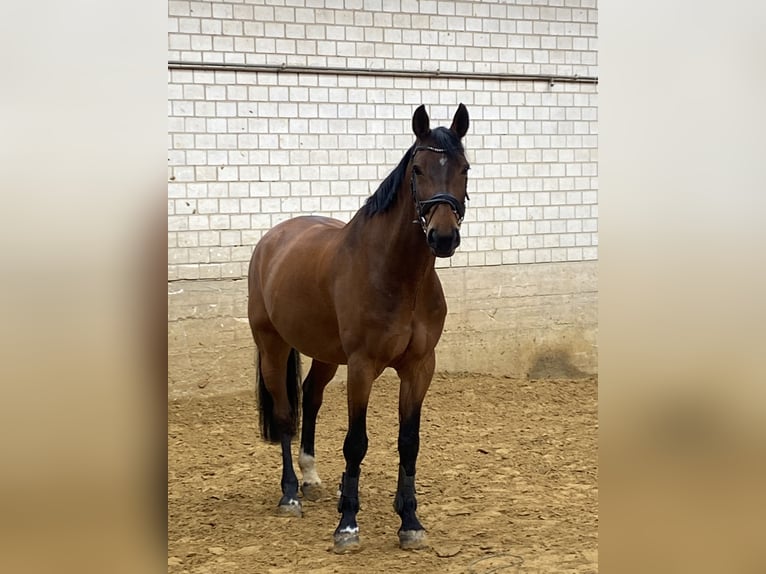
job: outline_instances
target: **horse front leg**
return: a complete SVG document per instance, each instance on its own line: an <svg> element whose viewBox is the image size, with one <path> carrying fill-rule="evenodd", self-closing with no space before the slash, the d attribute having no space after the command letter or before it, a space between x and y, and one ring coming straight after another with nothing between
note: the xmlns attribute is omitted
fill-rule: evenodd
<svg viewBox="0 0 766 574"><path fill-rule="evenodd" d="M360 466L369 446L366 428L366 414L372 383L376 375L369 363L349 360L347 392L348 400L348 429L344 442L343 450L346 463L346 467L341 479L338 511L341 515L340 522L334 533L334 550L337 554L356 551L360 548L359 529L356 518L359 508L359 488Z"/></svg>
<svg viewBox="0 0 766 574"><path fill-rule="evenodd" d="M398 532L401 549L419 549L427 546L426 533L416 514L417 504L415 487L416 465L420 442L420 425L422 404L432 379L435 365L435 356L432 351L429 356L399 370L401 380L399 402L399 428L398 446L400 461L396 496L394 502L394 508L401 519L401 526Z"/></svg>

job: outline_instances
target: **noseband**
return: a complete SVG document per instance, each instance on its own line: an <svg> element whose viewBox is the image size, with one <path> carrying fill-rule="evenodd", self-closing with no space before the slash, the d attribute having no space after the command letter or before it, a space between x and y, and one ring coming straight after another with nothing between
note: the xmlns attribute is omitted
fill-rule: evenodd
<svg viewBox="0 0 766 574"><path fill-rule="evenodd" d="M432 198L423 201L419 200L417 195L416 174L413 168L411 175L411 190L418 217L413 223L419 222L424 232L426 232L427 223L426 218L429 211L438 204L443 203L449 205L456 216L458 226L460 226L463 220L465 212L465 207L464 203L459 201L453 196L447 193L441 193L435 194ZM428 146L418 146L414 149L410 162L414 161L415 155L420 151L429 151L444 154L447 150ZM466 189L465 197L468 201L468 194Z"/></svg>

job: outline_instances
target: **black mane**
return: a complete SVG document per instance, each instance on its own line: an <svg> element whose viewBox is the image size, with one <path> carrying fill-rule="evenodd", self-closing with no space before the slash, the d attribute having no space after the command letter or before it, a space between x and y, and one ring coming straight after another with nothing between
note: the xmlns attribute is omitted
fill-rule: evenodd
<svg viewBox="0 0 766 574"><path fill-rule="evenodd" d="M415 146L414 144L404 155L397 166L381 183L377 189L366 201L362 209L365 215L370 216L387 211L394 203L398 190L402 184L409 163L412 157ZM463 145L455 133L445 127L438 127L431 131L428 145L445 150L446 155L451 158L464 153Z"/></svg>

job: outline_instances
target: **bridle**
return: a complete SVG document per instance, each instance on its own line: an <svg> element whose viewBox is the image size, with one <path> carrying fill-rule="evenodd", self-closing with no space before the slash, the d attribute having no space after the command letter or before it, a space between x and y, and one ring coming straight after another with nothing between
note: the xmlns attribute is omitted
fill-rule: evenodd
<svg viewBox="0 0 766 574"><path fill-rule="evenodd" d="M465 204L459 201L453 196L447 193L440 193L436 194L430 199L422 201L417 198L416 174L413 168L411 175L411 190L418 218L412 223L419 223L425 234L427 230L427 217L428 213L432 208L441 203L448 204L451 208L457 218L457 225L460 226L464 218L465 212ZM413 151L410 162L414 161L415 155L420 151L429 151L442 154L447 153L445 149L428 146L416 146ZM468 194L466 189L465 196L465 200L469 199Z"/></svg>

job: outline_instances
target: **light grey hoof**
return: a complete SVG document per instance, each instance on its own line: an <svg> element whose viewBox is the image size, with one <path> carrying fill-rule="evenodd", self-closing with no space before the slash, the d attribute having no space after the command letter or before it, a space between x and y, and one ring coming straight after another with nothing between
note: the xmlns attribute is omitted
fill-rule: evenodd
<svg viewBox="0 0 766 574"><path fill-rule="evenodd" d="M321 483L303 483L301 486L301 491L305 499L313 502L321 500L323 498L324 494L323 488Z"/></svg>
<svg viewBox="0 0 766 574"><path fill-rule="evenodd" d="M277 511L280 516L289 517L302 517L302 510L300 500L290 499L285 501L280 501Z"/></svg>
<svg viewBox="0 0 766 574"><path fill-rule="evenodd" d="M336 532L334 535L334 544L333 551L337 554L342 554L358 552L361 548L359 535L358 532Z"/></svg>
<svg viewBox="0 0 766 574"><path fill-rule="evenodd" d="M402 531L401 529L398 533L400 545L400 548L407 550L414 550L426 548L428 547L428 543L425 530L408 530Z"/></svg>

